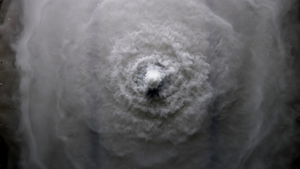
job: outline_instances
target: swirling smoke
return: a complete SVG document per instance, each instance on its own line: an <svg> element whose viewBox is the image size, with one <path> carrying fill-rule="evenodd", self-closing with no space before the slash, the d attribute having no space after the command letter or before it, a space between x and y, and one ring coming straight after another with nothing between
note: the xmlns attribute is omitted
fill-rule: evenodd
<svg viewBox="0 0 300 169"><path fill-rule="evenodd" d="M13 10L14 5L18 4L22 10L18 16L22 26L17 38L7 42L15 52L16 65L20 79L16 102L19 108L17 127L9 127L18 134L6 136L20 148L15 155L19 158L13 162L18 168L39 169L76 169L90 168L95 169L170 169L258 169L295 168L295 162L299 154L297 119L299 109L299 82L297 81L298 49L292 45L298 45L297 23L292 19L297 1L271 0L149 0L89 0L81 1L59 0L24 0L13 2L9 11ZM9 126L16 123L8 115L3 121Z"/></svg>

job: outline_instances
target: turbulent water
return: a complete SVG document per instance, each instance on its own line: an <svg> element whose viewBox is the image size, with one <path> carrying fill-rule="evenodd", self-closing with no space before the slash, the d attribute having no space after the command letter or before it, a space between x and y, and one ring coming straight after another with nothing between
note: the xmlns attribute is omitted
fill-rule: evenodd
<svg viewBox="0 0 300 169"><path fill-rule="evenodd" d="M291 168L294 160L298 156L296 119L299 108L296 103L298 89L296 80L297 72L294 45L298 43L294 24L286 16L297 2L284 0L192 0L94 0L74 1L68 0L23 0L21 17L22 32L12 45L16 53L16 65L20 76L19 95L20 108L18 129L15 138L19 142L20 154L17 167L27 169L85 169L222 169L260 169Z"/></svg>

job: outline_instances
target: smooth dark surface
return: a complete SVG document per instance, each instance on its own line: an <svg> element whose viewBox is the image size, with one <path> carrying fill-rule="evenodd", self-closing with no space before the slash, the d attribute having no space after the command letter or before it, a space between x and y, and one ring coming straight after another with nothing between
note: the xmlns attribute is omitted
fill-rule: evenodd
<svg viewBox="0 0 300 169"><path fill-rule="evenodd" d="M11 169L18 168L19 154L20 154L17 137L17 132L19 111L18 96L19 81L19 77L15 63L15 52L11 44L15 42L19 35L21 28L19 18L19 13L21 12L20 5L17 1L9 0L0 0L0 67L0 169L4 169L8 168Z"/></svg>

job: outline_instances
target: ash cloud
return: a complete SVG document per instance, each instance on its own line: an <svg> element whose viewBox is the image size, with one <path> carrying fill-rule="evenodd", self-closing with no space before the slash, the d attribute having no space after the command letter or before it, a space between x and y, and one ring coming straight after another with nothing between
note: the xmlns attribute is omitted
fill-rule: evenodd
<svg viewBox="0 0 300 169"><path fill-rule="evenodd" d="M178 168L182 169L201 168L243 169L262 168L296 168L299 155L299 125L297 121L299 114L299 52L298 11L299 5L298 1L268 0L227 0L223 1L211 0L188 0L183 2L178 0L129 1L113 0L91 0L75 2L68 0L12 1L22 7L22 12L15 17L21 20L22 30L16 39L12 38L0 44L9 44L14 52L9 55L15 56L18 75L12 83L19 86L18 92L11 92L17 97L15 115L8 115L8 110L1 113L1 122L17 133L3 135L6 140L14 142L20 146L18 164L20 168L101 168L105 169L142 168ZM149 70L157 73L161 79L149 89L148 78ZM16 25L5 20L1 26L1 33ZM14 12L16 8L10 7L7 13ZM1 96L1 101L7 101L6 97Z"/></svg>

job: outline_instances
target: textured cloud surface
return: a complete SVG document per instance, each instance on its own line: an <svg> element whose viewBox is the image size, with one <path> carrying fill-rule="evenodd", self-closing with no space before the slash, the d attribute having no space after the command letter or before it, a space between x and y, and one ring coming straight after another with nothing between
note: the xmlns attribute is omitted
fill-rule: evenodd
<svg viewBox="0 0 300 169"><path fill-rule="evenodd" d="M292 81L296 76L290 63L293 56L290 52L290 42L286 39L290 34L285 32L285 26L282 19L294 3L277 0L240 0L210 1L200 0L133 0L129 1L117 0L88 0L75 2L68 0L24 0L21 20L23 28L20 38L15 45L17 64L20 76L21 108L19 133L22 147L20 162L21 168L35 169L52 168L79 168L128 169L136 168L175 169L226 168L230 169L289 168L297 152L293 137L296 133L293 120L297 115L294 108L290 103L296 98L297 85Z"/></svg>

